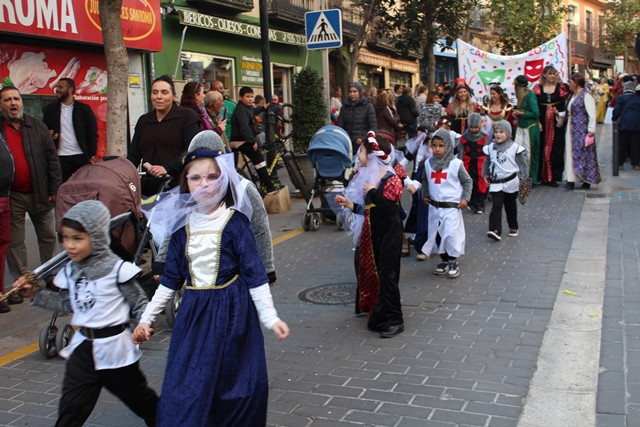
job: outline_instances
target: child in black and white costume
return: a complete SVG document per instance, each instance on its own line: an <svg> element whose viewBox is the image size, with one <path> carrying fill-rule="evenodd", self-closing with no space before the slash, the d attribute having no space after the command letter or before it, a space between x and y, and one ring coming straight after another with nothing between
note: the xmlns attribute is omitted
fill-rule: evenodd
<svg viewBox="0 0 640 427"><path fill-rule="evenodd" d="M489 229L487 236L496 241L500 241L502 232L502 209L504 205L509 231L509 236L517 237L519 228L517 217L517 200L520 178L528 176L528 161L526 148L517 144L511 139L512 129L508 121L503 120L494 125L493 131L494 135L494 142L482 148L487 157L483 166L482 174L485 181L489 186L492 202L492 207L489 219Z"/></svg>
<svg viewBox="0 0 640 427"><path fill-rule="evenodd" d="M55 277L54 284L62 290L58 292L43 290L34 295L33 304L62 313L73 311L72 324L78 328L69 345L58 353L67 359L56 426L81 426L89 417L97 402L101 389L105 387L119 398L149 425L155 425L158 396L147 384L146 380L139 368L140 348L131 341L128 325L131 312L139 319L147 303L147 297L135 278L142 272L136 265L124 261L111 251L109 232L111 213L101 201L90 200L81 202L71 208L64 216L60 233L62 244L71 260ZM13 284L32 291L32 287L21 277Z"/></svg>

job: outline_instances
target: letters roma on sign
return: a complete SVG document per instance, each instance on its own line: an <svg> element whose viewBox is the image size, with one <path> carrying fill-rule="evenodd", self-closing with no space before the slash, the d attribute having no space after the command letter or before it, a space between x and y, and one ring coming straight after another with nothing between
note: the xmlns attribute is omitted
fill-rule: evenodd
<svg viewBox="0 0 640 427"><path fill-rule="evenodd" d="M530 87L538 82L543 69L546 65L552 65L558 70L561 80L567 83L569 70L568 61L566 35L563 33L553 39L522 54L505 56L495 54L481 50L459 39L456 41L458 56L458 67L460 77L464 77L467 83L473 90L475 99L481 103L484 96L489 94L489 85L495 82L500 84L511 101L515 101L515 91L513 81L519 75L526 75Z"/></svg>
<svg viewBox="0 0 640 427"><path fill-rule="evenodd" d="M102 45L102 36L98 10L98 0L24 0L16 1L0 0L0 29L4 31L70 41L76 41ZM125 45L130 48L152 51L162 51L162 41L160 17L160 0L123 0L121 16Z"/></svg>

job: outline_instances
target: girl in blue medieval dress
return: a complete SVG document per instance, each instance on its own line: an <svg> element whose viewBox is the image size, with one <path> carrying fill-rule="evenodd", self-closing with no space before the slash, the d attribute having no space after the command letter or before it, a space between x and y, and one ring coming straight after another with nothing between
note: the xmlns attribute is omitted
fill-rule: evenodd
<svg viewBox="0 0 640 427"><path fill-rule="evenodd" d="M269 289L267 275L259 255L248 219L241 211L248 203L242 200L242 191L236 191L239 180L233 166L233 155L205 149L198 149L186 154L180 188L182 202L174 203L177 214L159 216L183 218L174 224L165 268L161 283L131 338L137 343L149 339L153 331L151 324L186 279L184 296L174 325L157 417L157 426L191 425L195 426L266 425L268 383L263 336L259 322L275 332L280 341L290 334L287 325L278 318Z"/></svg>

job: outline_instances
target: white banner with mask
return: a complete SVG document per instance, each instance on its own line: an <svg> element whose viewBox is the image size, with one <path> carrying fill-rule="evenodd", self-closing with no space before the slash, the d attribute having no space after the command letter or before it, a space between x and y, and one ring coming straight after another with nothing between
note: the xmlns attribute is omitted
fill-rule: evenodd
<svg viewBox="0 0 640 427"><path fill-rule="evenodd" d="M482 103L483 97L489 94L490 85L497 83L502 87L512 104L516 104L514 80L518 75L526 75L531 87L538 82L544 68L549 65L553 66L558 70L561 81L567 82L569 69L568 60L567 41L565 33L561 33L557 37L522 54L503 56L481 50L457 38L458 68L459 76L463 78L474 92L473 96L477 102Z"/></svg>

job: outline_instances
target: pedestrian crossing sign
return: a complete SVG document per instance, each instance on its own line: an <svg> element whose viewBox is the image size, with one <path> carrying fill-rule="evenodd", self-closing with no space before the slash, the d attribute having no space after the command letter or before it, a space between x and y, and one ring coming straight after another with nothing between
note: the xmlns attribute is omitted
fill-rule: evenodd
<svg viewBox="0 0 640 427"><path fill-rule="evenodd" d="M342 22L340 9L332 9L327 10L308 12L305 15L305 31L308 50L317 49L334 48L342 46Z"/></svg>

